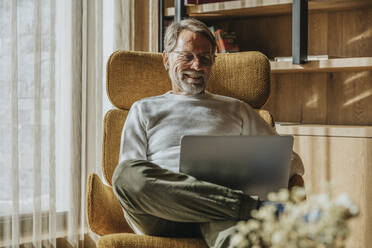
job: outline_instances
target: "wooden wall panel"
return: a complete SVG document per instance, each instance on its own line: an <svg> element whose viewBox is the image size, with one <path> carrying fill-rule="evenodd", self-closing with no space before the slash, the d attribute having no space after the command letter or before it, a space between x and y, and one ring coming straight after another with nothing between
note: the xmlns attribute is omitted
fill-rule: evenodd
<svg viewBox="0 0 372 248"><path fill-rule="evenodd" d="M296 127L294 127L292 132L281 132L281 128L277 128L277 131L282 134L290 134L295 135L294 151L299 154L304 163L305 171L304 179L306 187L313 193L325 193L327 186L330 181L333 191L335 197L342 193L346 193L359 208L361 212L359 216L350 222L350 226L352 231L351 236L348 241L346 247L361 248L369 247L372 242L372 202L372 138L350 137L333 137L319 136L315 133L311 136L296 135ZM348 136L347 129L344 136Z"/></svg>
<svg viewBox="0 0 372 248"><path fill-rule="evenodd" d="M308 24L308 54L311 55L324 55L328 54L328 13L326 12L322 12L318 13L314 13L309 15Z"/></svg>
<svg viewBox="0 0 372 248"><path fill-rule="evenodd" d="M366 209L372 209L372 179L371 181L372 175L372 170L370 169L372 165L372 152L367 152L366 156L363 158L370 163L366 163L370 170L366 170L364 176L363 181L368 183L364 185L365 189L365 195ZM367 230L370 230L369 233L367 232L364 237L364 243L367 244L371 244L372 242L372 234L371 236L372 230L372 211L368 211L364 213L364 218L366 219L367 227L366 225ZM372 149L372 142L371 141L367 142L366 147L367 151L371 151Z"/></svg>
<svg viewBox="0 0 372 248"><path fill-rule="evenodd" d="M300 92L298 94L302 94L301 100L302 116L301 123L322 123L327 121L327 106L328 102L327 93L327 84L325 83L327 79L327 73L315 73L313 74L303 74L303 82L296 82L302 85L298 88Z"/></svg>
<svg viewBox="0 0 372 248"><path fill-rule="evenodd" d="M276 121L286 122L307 123L320 123L324 124L327 123L327 73L298 73L294 74L279 74L272 76L271 85L271 94L268 101L263 108L268 110L273 114Z"/></svg>
<svg viewBox="0 0 372 248"><path fill-rule="evenodd" d="M278 74L272 76L271 85L271 94L268 101L263 108L269 110L273 115L276 121L285 122L291 122L309 124L331 124L372 125L372 71L363 71L361 72L314 73Z"/></svg>
<svg viewBox="0 0 372 248"><path fill-rule="evenodd" d="M327 96L328 102L328 124L349 124L372 125L372 71L362 71L350 73L345 72L335 73L331 73L328 82L328 92Z"/></svg>
<svg viewBox="0 0 372 248"><path fill-rule="evenodd" d="M363 57L372 56L372 7L360 10L354 10L334 12L329 12L328 23L328 51L330 55L344 57Z"/></svg>
<svg viewBox="0 0 372 248"><path fill-rule="evenodd" d="M273 115L275 121L296 122L301 122L301 111L302 113L301 105L297 103L302 102L301 97L298 93L301 93L301 90L297 88L302 86L298 85L301 83L303 78L303 74L283 74L279 75L276 75L271 78L271 93L268 102L262 108L269 110Z"/></svg>

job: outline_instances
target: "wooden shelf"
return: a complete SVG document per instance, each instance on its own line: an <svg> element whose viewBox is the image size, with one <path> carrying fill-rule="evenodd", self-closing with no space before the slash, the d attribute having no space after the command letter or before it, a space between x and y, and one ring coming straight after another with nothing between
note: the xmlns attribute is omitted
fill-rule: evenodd
<svg viewBox="0 0 372 248"><path fill-rule="evenodd" d="M300 124L294 124L284 123L286 124L276 123L276 131L281 134L290 134L298 136L312 136L335 137L342 137L363 138L372 138L372 126L339 125L322 125Z"/></svg>
<svg viewBox="0 0 372 248"><path fill-rule="evenodd" d="M234 0L236 1L231 1L216 3L203 4L192 6L187 6L187 14L192 17L204 18L218 18L250 16L285 14L291 13L292 7L292 0ZM345 9L360 8L368 5L372 5L372 1L366 0L311 0L309 3L309 11L326 10L338 10ZM165 16L170 17L174 16L174 7L165 8Z"/></svg>
<svg viewBox="0 0 372 248"><path fill-rule="evenodd" d="M192 6L187 6L187 15L194 17L210 17L243 16L249 16L270 14L289 13L291 10L292 0L267 0L265 1L249 0L230 1L219 3L214 3L204 4ZM165 16L174 16L174 8L172 7L165 10Z"/></svg>
<svg viewBox="0 0 372 248"><path fill-rule="evenodd" d="M372 70L372 57L361 57L359 58L344 58L332 59L316 61L309 61L308 63L299 65L292 64L292 62L270 62L271 66L271 73L292 73L315 72L326 72L349 71L353 71Z"/></svg>

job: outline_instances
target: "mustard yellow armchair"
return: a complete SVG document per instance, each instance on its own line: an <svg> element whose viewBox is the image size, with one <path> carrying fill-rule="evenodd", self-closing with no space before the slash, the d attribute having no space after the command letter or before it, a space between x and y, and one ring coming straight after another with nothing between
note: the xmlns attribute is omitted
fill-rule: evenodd
<svg viewBox="0 0 372 248"><path fill-rule="evenodd" d="M112 174L118 162L121 133L125 120L132 103L143 98L162 94L171 89L171 83L167 73L163 67L161 53L156 53L119 51L113 53L110 57L107 64L107 81L106 88L109 99L116 108L107 112L104 119L103 142L103 160L102 167L105 180L108 185L104 184L98 176L94 174L89 175L86 196L86 208L88 225L93 232L101 236L97 243L98 248L108 247L112 248L117 247L123 248L128 247L157 247L161 248L194 247L207 247L202 239L178 238L168 238L134 234L132 230L125 220L122 209L112 190L111 183ZM274 123L270 112L259 109L267 100L270 90L270 65L268 59L262 54L258 52L245 52L230 54L218 54L207 88L208 92L234 97L249 103L252 107L256 108L261 117L274 128ZM291 178L290 186L304 184L300 176Z"/></svg>

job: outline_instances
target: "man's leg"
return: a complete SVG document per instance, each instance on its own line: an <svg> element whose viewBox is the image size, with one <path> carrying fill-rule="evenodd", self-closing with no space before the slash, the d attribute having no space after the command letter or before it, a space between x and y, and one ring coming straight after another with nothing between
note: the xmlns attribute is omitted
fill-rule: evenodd
<svg viewBox="0 0 372 248"><path fill-rule="evenodd" d="M248 219L250 211L257 207L258 201L237 190L232 190L226 187L198 180L188 175L169 171L147 161L139 160L130 160L120 163L117 167L113 176L113 185L114 191L123 207L127 210L129 217L144 216L153 216L167 221L197 223ZM141 223L136 223L136 225L141 225Z"/></svg>
<svg viewBox="0 0 372 248"><path fill-rule="evenodd" d="M126 209L124 213L128 223L136 233L140 233L154 236L169 237L180 237L184 238L188 237L190 238L201 237L200 228L198 223L188 223L176 222L167 220L154 216L146 214L132 214Z"/></svg>

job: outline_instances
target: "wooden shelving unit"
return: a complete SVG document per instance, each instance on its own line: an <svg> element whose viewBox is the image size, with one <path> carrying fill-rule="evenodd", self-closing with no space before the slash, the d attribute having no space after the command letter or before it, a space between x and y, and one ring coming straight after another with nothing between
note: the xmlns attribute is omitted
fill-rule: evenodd
<svg viewBox="0 0 372 248"><path fill-rule="evenodd" d="M267 16L289 14L292 10L292 0L238 0L234 1L230 1L189 6L186 7L186 11L189 16L201 19L211 19L248 18L256 16ZM323 72L354 71L368 70L372 70L372 57L358 57L356 58L341 58L318 61L311 61L301 65L296 65L291 62L271 62L272 74L284 73ZM372 6L372 1L368 0L309 0L309 12L324 11L338 11L345 10L360 9L365 7ZM173 17L175 12L174 7L167 7L165 10L165 16L169 17Z"/></svg>
<svg viewBox="0 0 372 248"><path fill-rule="evenodd" d="M187 15L195 17L230 17L260 15L279 13L290 13L291 9L292 0L280 0L276 1L272 0L266 1L263 3L256 3L259 1L251 1L247 0L245 1L231 1L219 3L214 3L204 4L192 6L187 6ZM165 16L171 17L174 16L174 7L168 7L165 12Z"/></svg>
<svg viewBox="0 0 372 248"><path fill-rule="evenodd" d="M348 125L350 126L344 125L309 125L311 124L305 125L299 125L288 123L280 124L282 123L276 123L276 131L282 134L291 134L301 136L311 136L334 137L338 137L363 138L367 138L372 139L372 126L356 126Z"/></svg>
<svg viewBox="0 0 372 248"><path fill-rule="evenodd" d="M372 103L372 36L372 0L309 0L308 43L308 55L327 55L331 58L327 60L310 61L304 64L298 65L288 62L270 62L272 74L271 81L272 86L271 96L264 107L271 111L277 121L290 122L299 122L303 124L352 125L372 125L372 112L370 107ZM292 55L291 36L292 17L291 13L293 0L236 0L231 1L190 6L186 6L186 12L191 16L202 20L208 24L229 31L234 31L238 37L238 45L242 51L260 51L272 60L276 57L287 57ZM169 17L173 15L172 0L165 0L165 15Z"/></svg>
<svg viewBox="0 0 372 248"><path fill-rule="evenodd" d="M291 13L292 7L292 0L238 0L236 1L230 1L217 3L213 3L190 6L188 6L186 11L189 16L197 18L230 18L254 16L285 14ZM361 8L372 4L372 2L367 0L332 0L328 1L322 0L309 1L309 11L332 10L339 10L357 8ZM165 16L169 17L173 17L175 13L174 7L168 7L165 11Z"/></svg>
<svg viewBox="0 0 372 248"><path fill-rule="evenodd" d="M310 61L305 64L295 65L291 62L271 62L271 92L268 102L262 107L272 113L276 122L298 124L284 124L276 126L278 133L292 135L296 138L294 149L301 157L305 166L305 185L313 184L315 191L321 192L327 181L331 181L339 191L348 193L361 209L361 215L351 225L352 234L345 247L367 247L372 241L372 199L371 169L372 153L372 7L372 0L309 0L308 9L308 55L326 55L331 59L314 61ZM242 51L260 51L271 59L278 57L288 57L292 55L291 43L292 31L292 0L237 0L226 2L187 6L186 13L190 16L202 20L208 24L229 31L234 31L238 37L238 45ZM165 16L170 17L174 16L174 10L169 3L165 9Z"/></svg>
<svg viewBox="0 0 372 248"><path fill-rule="evenodd" d="M275 74L276 73L290 73L325 72L334 72L351 71L355 71L372 70L372 57L361 57L359 58L341 58L324 60L314 61L310 61L305 64L299 65L292 64L292 62L270 62L271 66L271 72Z"/></svg>

